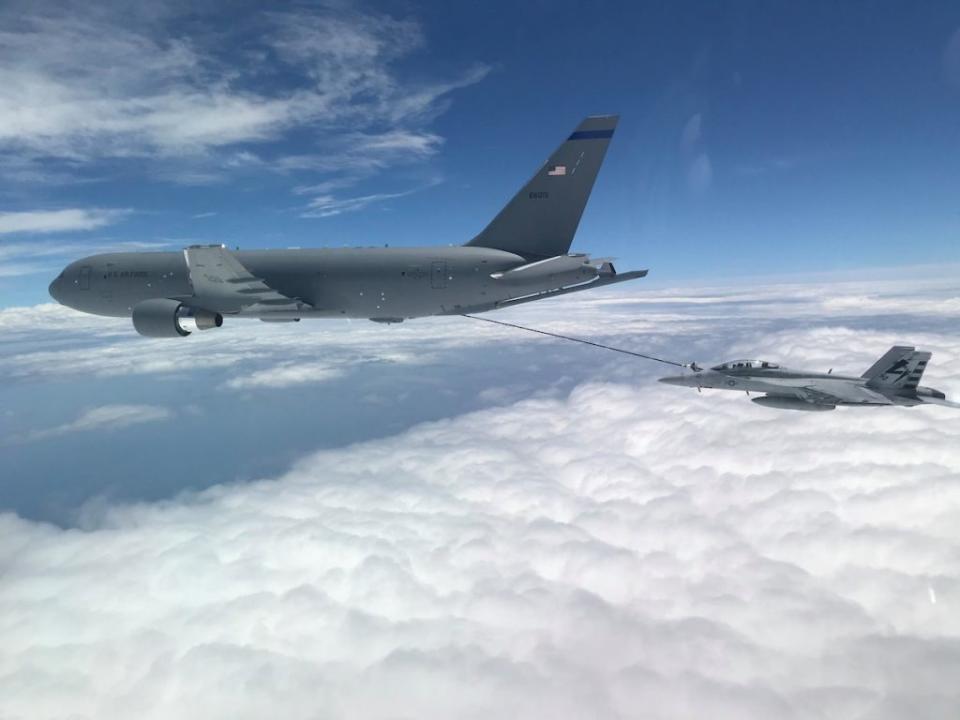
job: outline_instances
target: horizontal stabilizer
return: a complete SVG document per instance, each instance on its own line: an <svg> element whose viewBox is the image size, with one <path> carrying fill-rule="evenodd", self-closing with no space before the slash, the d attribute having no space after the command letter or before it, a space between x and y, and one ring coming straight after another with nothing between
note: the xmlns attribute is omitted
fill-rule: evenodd
<svg viewBox="0 0 960 720"><path fill-rule="evenodd" d="M597 279L592 282L580 284L555 290L551 290L501 301L494 306L500 308L567 294L632 280L647 277L648 270L639 270L615 274L599 275ZM471 312L481 312L488 308L477 308Z"/></svg>
<svg viewBox="0 0 960 720"><path fill-rule="evenodd" d="M960 402L951 401L944 398L930 397L922 397L921 399L924 404L934 404L947 407L960 409Z"/></svg>
<svg viewBox="0 0 960 720"><path fill-rule="evenodd" d="M587 255L561 255L555 257L530 263L502 272L493 273L490 277L505 284L536 283L541 285L554 280L556 288L576 282L586 282L598 276L598 270L590 261Z"/></svg>
<svg viewBox="0 0 960 720"><path fill-rule="evenodd" d="M916 392L914 398L924 404L935 404L947 407L960 408L960 403L948 400L943 392L929 387L918 387Z"/></svg>

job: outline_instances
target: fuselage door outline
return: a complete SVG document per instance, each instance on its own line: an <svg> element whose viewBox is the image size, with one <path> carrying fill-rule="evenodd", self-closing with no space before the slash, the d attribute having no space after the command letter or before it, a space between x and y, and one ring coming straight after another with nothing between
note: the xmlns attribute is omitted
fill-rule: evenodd
<svg viewBox="0 0 960 720"><path fill-rule="evenodd" d="M447 263L443 261L435 261L431 263L431 287L434 289L442 289L446 288L447 282Z"/></svg>

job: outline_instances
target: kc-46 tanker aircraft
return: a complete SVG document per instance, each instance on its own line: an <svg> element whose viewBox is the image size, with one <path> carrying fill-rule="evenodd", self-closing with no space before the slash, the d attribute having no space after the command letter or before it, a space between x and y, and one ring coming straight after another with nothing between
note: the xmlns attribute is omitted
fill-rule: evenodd
<svg viewBox="0 0 960 720"><path fill-rule="evenodd" d="M62 304L89 313L130 318L139 334L154 337L184 337L193 329L219 328L225 317L247 317L270 321L297 321L303 318L365 318L386 324L423 316L474 313L644 277L647 270L617 273L609 259L568 252L618 120L617 116L588 116L482 232L463 246L404 248L277 249L233 252L222 245L188 247L180 252L137 252L94 255L68 265L50 286L50 295Z"/></svg>
<svg viewBox="0 0 960 720"><path fill-rule="evenodd" d="M660 382L674 385L765 393L752 399L754 403L773 408L810 411L831 411L837 406L911 406L935 404L958 408L960 404L946 400L944 392L918 384L931 357L931 352L919 352L912 346L894 346L859 377L790 369L768 361L742 360L724 363L707 370L697 368L690 374L661 378Z"/></svg>

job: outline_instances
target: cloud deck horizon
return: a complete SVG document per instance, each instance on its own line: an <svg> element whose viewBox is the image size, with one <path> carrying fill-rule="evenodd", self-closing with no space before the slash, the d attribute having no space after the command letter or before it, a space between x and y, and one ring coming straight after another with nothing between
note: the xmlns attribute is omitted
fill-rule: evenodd
<svg viewBox="0 0 960 720"><path fill-rule="evenodd" d="M499 404L345 447L308 454L275 479L223 485L156 503L109 504L91 510L81 529L62 529L9 514L0 515L0 618L0 715L12 717L260 717L269 713L294 718L484 717L895 718L908 707L917 718L952 718L960 700L954 681L960 671L960 414L943 408L845 410L823 416L770 412L734 395L687 393L646 381L637 365L606 358L562 394L511 390ZM768 356L858 364L899 331L884 330L890 299L912 291L921 314L904 319L919 344L935 347L931 383L956 388L960 379L960 344L949 313L936 314L937 302L956 291L921 292L900 286L752 291L752 301L686 302L683 294L662 293L660 306L639 305L623 294L528 311L552 318L550 329L585 334L620 328L625 343L661 341L672 352L712 327L704 351L726 356L747 347ZM299 339L304 357L317 357L309 334L268 331L276 353L232 360L222 393L229 395L231 378L254 403L289 383L305 386L288 354ZM592 355L495 331L463 338L461 326L439 321L418 326L440 360L406 355L406 334L389 334L397 361L442 368L487 342L521 342L546 354L569 353L570 369ZM328 349L315 383L341 382L339 359L386 335L355 326L339 334L317 328ZM82 417L107 424L134 412L162 428L161 409L122 409ZM156 346L110 333L97 340L115 353ZM841 320L812 319L822 303L857 311ZM224 335L208 347L227 359L243 351ZM688 325L662 324L680 300ZM72 372L67 361L50 372Z"/></svg>

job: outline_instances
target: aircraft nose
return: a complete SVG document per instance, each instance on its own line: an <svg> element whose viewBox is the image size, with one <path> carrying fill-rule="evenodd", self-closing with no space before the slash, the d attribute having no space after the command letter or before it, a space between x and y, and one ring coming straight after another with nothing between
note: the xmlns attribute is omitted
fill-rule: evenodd
<svg viewBox="0 0 960 720"><path fill-rule="evenodd" d="M48 290L51 297L59 303L63 304L62 295L62 289L63 273L62 273L50 283Z"/></svg>

